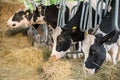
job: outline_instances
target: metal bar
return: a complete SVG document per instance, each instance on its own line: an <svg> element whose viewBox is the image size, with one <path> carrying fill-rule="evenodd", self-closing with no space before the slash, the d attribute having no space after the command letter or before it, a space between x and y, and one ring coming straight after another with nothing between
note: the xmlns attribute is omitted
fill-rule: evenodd
<svg viewBox="0 0 120 80"><path fill-rule="evenodd" d="M32 5L34 11L36 9L36 5L34 0L30 0L30 1Z"/></svg>
<svg viewBox="0 0 120 80"><path fill-rule="evenodd" d="M100 12L98 13L100 17L99 18L99 24L98 25L101 23L102 19L103 14L102 16L103 10L103 0L101 0L100 7ZM96 26L97 26L97 25L96 24Z"/></svg>
<svg viewBox="0 0 120 80"><path fill-rule="evenodd" d="M115 29L119 31L118 21L119 9L119 0L116 0L115 3L115 20L114 21L115 25Z"/></svg>
<svg viewBox="0 0 120 80"><path fill-rule="evenodd" d="M43 36L45 37L44 42L47 43L48 39L48 28L47 24L43 24L44 32L45 35Z"/></svg>
<svg viewBox="0 0 120 80"><path fill-rule="evenodd" d="M66 5L66 0L63 0L63 4L62 7L63 5L62 16L62 22L61 26L63 27L65 24L65 17Z"/></svg>
<svg viewBox="0 0 120 80"><path fill-rule="evenodd" d="M97 3L95 16L95 20L94 27L94 32L97 28L97 20L98 15L97 11L98 13L98 9L100 2L100 0L97 2Z"/></svg>
<svg viewBox="0 0 120 80"><path fill-rule="evenodd" d="M74 16L78 9L81 1L79 0L78 0L77 5L73 6L72 10L71 8L70 16L69 20Z"/></svg>
<svg viewBox="0 0 120 80"><path fill-rule="evenodd" d="M66 3L65 5L66 0L61 0L60 2L59 9L57 22L57 26L60 26L58 27L63 26L65 25L65 15L66 7Z"/></svg>
<svg viewBox="0 0 120 80"><path fill-rule="evenodd" d="M83 2L82 12L80 22L80 30L83 31L82 27L84 14L85 8L85 2Z"/></svg>
<svg viewBox="0 0 120 80"><path fill-rule="evenodd" d="M87 4L86 6L85 16L84 20L83 31L86 31L86 27L88 19L87 14L88 16L88 10L89 6Z"/></svg>
<svg viewBox="0 0 120 80"><path fill-rule="evenodd" d="M93 21L92 16L92 9L91 2L92 4L91 0L89 0L89 18L90 22L89 25L91 29L92 27L92 19Z"/></svg>
<svg viewBox="0 0 120 80"><path fill-rule="evenodd" d="M75 54L82 53L84 52L80 51L74 51L72 52L68 52L65 54L74 54L77 53Z"/></svg>
<svg viewBox="0 0 120 80"><path fill-rule="evenodd" d="M109 1L110 0L106 0L105 12L104 15L107 13L108 7L109 3L108 5Z"/></svg>

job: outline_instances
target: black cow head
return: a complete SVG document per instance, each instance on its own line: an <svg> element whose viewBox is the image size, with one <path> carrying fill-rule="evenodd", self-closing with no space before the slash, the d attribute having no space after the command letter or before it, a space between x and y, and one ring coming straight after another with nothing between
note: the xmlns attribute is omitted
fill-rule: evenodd
<svg viewBox="0 0 120 80"><path fill-rule="evenodd" d="M62 28L58 27L55 29L55 33L53 33L53 39L54 41L53 48L51 56L57 57L55 58L58 59L62 58L65 54L66 53L69 51L70 51L70 49L72 42L76 42L81 41L84 39L84 32L82 32L78 29L79 28L75 26L67 28L66 27L66 26Z"/></svg>
<svg viewBox="0 0 120 80"><path fill-rule="evenodd" d="M59 59L63 57L68 50L69 52L69 50L71 43L71 38L67 31L63 31L60 27L57 27L54 32L53 35L53 41L54 39L53 43L53 47L51 57L56 57L54 58Z"/></svg>
<svg viewBox="0 0 120 80"><path fill-rule="evenodd" d="M95 40L94 44L92 45L91 46L89 50L89 55L86 61L85 62L85 68L87 72L93 74L98 70L105 60L106 58L106 48L104 44L105 43L113 41L113 37L116 35L116 31L112 31L112 32L104 36L102 34L98 34L94 37L96 37Z"/></svg>
<svg viewBox="0 0 120 80"><path fill-rule="evenodd" d="M22 26L26 26L30 24L35 24L35 23L39 24L41 22L45 22L43 20L43 16L41 16L38 10L38 9L37 7L35 11L26 10L24 11L25 10L20 10L17 12L11 17L9 19L6 24L8 24L6 25L12 28L14 28Z"/></svg>
<svg viewBox="0 0 120 80"><path fill-rule="evenodd" d="M57 37L57 41L56 44L57 42L56 49L58 52L64 51L66 51L70 48L71 42L71 36L70 35L67 31L63 32L62 30L61 34Z"/></svg>

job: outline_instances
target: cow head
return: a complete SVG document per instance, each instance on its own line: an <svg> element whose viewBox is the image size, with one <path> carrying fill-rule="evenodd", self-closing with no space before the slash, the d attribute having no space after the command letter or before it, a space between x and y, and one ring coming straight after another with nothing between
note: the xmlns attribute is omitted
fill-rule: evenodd
<svg viewBox="0 0 120 80"><path fill-rule="evenodd" d="M40 15L40 11L39 13L38 8L36 8L36 10L32 12L33 11L27 10L23 11L25 10L20 10L15 13L12 17L10 17L6 24L8 24L6 25L12 28L14 28L22 26L26 26L30 24L33 24L38 23L36 24L43 23L44 22L43 17L44 16Z"/></svg>
<svg viewBox="0 0 120 80"><path fill-rule="evenodd" d="M105 43L113 41L112 40L112 39L116 33L116 31L112 31L112 32L104 36L102 34L98 34L94 37L96 37L93 46L92 44L89 50L89 54L88 57L85 62L85 69L88 73L93 74L98 70L105 60L106 58L106 48L104 44Z"/></svg>
<svg viewBox="0 0 120 80"><path fill-rule="evenodd" d="M54 42L53 43L53 47L51 57L55 57L55 59L59 59L63 57L68 50L69 52L69 50L71 43L71 38L68 32L67 31L63 31L60 27L58 27L54 30L56 31L53 33L53 38Z"/></svg>
<svg viewBox="0 0 120 80"><path fill-rule="evenodd" d="M74 42L82 41L84 38L84 32L81 32L78 27L75 26L71 27L65 26L62 28L58 27L56 28L54 33L53 34L53 38L54 42L53 43L53 47L51 56L55 57L56 59L60 59L61 58L69 51L70 51L71 44Z"/></svg>
<svg viewBox="0 0 120 80"><path fill-rule="evenodd" d="M28 14L29 12L29 16L32 16L32 12L31 14L28 10L28 12L25 17L25 12L23 10L19 10L19 11L15 13L12 17L9 18L6 24L8 24L6 25L12 28L14 28L25 25L28 24L26 25L30 24L30 23L26 17Z"/></svg>

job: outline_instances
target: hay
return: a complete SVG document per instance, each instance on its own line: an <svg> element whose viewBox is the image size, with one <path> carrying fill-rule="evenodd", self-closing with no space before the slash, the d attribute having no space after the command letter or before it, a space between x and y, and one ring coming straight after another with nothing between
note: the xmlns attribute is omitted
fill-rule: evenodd
<svg viewBox="0 0 120 80"><path fill-rule="evenodd" d="M0 0L2 2L18 2L20 0Z"/></svg>
<svg viewBox="0 0 120 80"><path fill-rule="evenodd" d="M105 62L101 69L97 72L99 73L97 73L93 76L89 76L86 80L91 80L89 79L95 80L93 79L98 80L119 80L120 78L120 74L118 74L120 71L120 67L119 64L120 65L118 62L118 64L114 66L110 63L106 62ZM115 66L119 66L117 67Z"/></svg>
<svg viewBox="0 0 120 80"><path fill-rule="evenodd" d="M40 79L39 74L42 73L42 67L45 62L46 61L47 61L50 54L48 53L50 53L48 49L44 48L40 49L32 47L31 48L31 44L28 41L26 36L24 36L21 34L17 35L13 37L9 37L9 38L5 36L5 32L7 29L7 27L3 24L1 22L0 27L1 27L0 34L0 38L1 36L0 41L0 80L38 80Z"/></svg>
<svg viewBox="0 0 120 80"><path fill-rule="evenodd" d="M43 66L43 72L41 78L43 80L84 80L84 75L82 66L81 61L82 60L77 59L79 60L70 60L65 59L61 60L55 61L50 61L46 62Z"/></svg>
<svg viewBox="0 0 120 80"><path fill-rule="evenodd" d="M16 2L12 3L2 2L0 2L0 20L1 18L0 23L3 23L7 21L13 14L14 13L20 9L20 8L23 9L24 8L24 4Z"/></svg>
<svg viewBox="0 0 120 80"><path fill-rule="evenodd" d="M38 76L37 69L40 68L38 69L42 68L43 62L44 61L42 57L42 51L35 48L31 48L33 47L29 48L21 49L16 49L10 50L10 53L4 57L4 60L1 60L0 66L0 70L2 70L2 72L0 72L1 74L0 76L4 79L14 80L18 80L22 79L29 80L30 77L33 77L32 80L34 77L35 76L39 77ZM36 80L38 80L37 78Z"/></svg>
<svg viewBox="0 0 120 80"><path fill-rule="evenodd" d="M19 7L23 7L23 4L18 3L14 4L10 3L0 3L0 14L3 14L1 15L0 16L2 24L1 22L0 25L0 80L118 80L120 79L120 63L116 64L118 65L112 66L112 64L111 63L105 62L101 69L95 75L91 76L89 76L85 79L84 79L85 75L84 75L82 66L83 60L83 59L74 60L72 59L63 59L56 61L48 60L50 54L49 50L45 48L39 49L32 47L31 46L26 37L21 34L15 36L10 38L9 36L9 38L5 36L5 32L7 29L7 28L4 23L13 13L19 9ZM13 9L12 5L17 6Z"/></svg>
<svg viewBox="0 0 120 80"><path fill-rule="evenodd" d="M15 48L15 47L13 48L14 45L10 46L12 47L7 47L7 46L3 44L2 46L1 44L0 51L0 55L1 53L0 60L0 80L5 80L3 79L9 80L7 79L12 80L22 80L20 79L27 80L39 80L39 73L42 72L42 67L45 61L48 59L49 55L48 51L46 49L46 52L40 49L32 47L20 48L19 47Z"/></svg>

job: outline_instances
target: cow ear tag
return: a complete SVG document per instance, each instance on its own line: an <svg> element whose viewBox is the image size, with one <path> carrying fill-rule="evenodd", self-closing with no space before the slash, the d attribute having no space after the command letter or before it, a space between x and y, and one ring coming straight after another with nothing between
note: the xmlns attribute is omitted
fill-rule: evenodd
<svg viewBox="0 0 120 80"><path fill-rule="evenodd" d="M111 38L109 38L108 41L111 41Z"/></svg>
<svg viewBox="0 0 120 80"><path fill-rule="evenodd" d="M74 26L73 25L72 30L76 30L77 28L78 27Z"/></svg>
<svg viewBox="0 0 120 80"><path fill-rule="evenodd" d="M29 14L27 11L26 15L28 16Z"/></svg>
<svg viewBox="0 0 120 80"><path fill-rule="evenodd" d="M76 32L77 27L75 26L72 27L72 32Z"/></svg>
<svg viewBox="0 0 120 80"><path fill-rule="evenodd" d="M88 34L88 32L85 32L85 36L89 35Z"/></svg>

